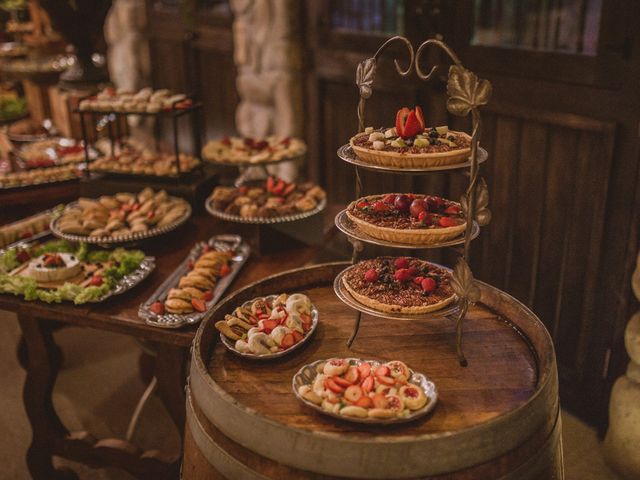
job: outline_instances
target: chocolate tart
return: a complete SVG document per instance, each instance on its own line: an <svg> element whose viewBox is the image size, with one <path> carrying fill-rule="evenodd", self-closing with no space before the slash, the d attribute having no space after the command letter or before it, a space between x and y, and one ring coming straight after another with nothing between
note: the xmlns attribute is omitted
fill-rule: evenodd
<svg viewBox="0 0 640 480"><path fill-rule="evenodd" d="M429 208L429 214L433 221L426 224L414 217L408 212L403 212L394 208L392 204L385 203L384 198L390 195L401 195L399 194L388 194L363 197L351 203L347 209L346 213L349 219L363 232L372 237L391 242L415 245L427 245L447 241L460 235L465 231L466 223L462 216L459 203L437 197L429 197L425 195L412 195L415 199L438 198L440 203L439 207ZM440 226L438 222L441 217L449 217L460 223L452 226ZM387 206L387 210L383 212L375 212L372 206L377 201L383 202ZM444 210L450 207L457 209L458 213L445 213ZM359 208L363 203L369 206L364 208Z"/></svg>
<svg viewBox="0 0 640 480"><path fill-rule="evenodd" d="M456 296L450 284L450 274L446 269L431 263L416 258L408 257L380 257L360 262L346 270L343 279L343 284L352 297L360 303L378 311L389 313L423 314L440 310L454 301ZM397 279L397 271L401 269L395 265L401 258L405 260L408 267L402 270L415 269L415 273L405 280L401 281ZM428 292L417 281L417 277L432 278L437 286ZM367 279L365 274L373 269L378 273L375 280Z"/></svg>
<svg viewBox="0 0 640 480"><path fill-rule="evenodd" d="M370 164L401 169L406 168L426 168L452 165L466 162L471 152L471 137L464 132L448 131L444 134L440 134L433 139L446 139L448 143L442 143L438 141L434 144L418 147L414 145L408 145L400 147L395 147L387 144L388 138L383 149L373 149L373 142L369 140L370 133L360 133L350 139L350 144L354 152L361 160ZM425 129L423 133L427 138L432 129ZM454 145L448 144L450 142Z"/></svg>

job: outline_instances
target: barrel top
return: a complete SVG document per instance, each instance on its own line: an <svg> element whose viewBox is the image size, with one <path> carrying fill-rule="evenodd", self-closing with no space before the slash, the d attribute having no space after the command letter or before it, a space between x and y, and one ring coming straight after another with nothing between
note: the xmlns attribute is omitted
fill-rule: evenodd
<svg viewBox="0 0 640 480"><path fill-rule="evenodd" d="M359 333L351 349L347 348L346 341L352 330L356 314L336 297L330 284L298 290L308 295L320 311L320 323L313 339L301 350L279 360L261 363L244 360L227 351L219 341L201 338L202 343L211 344L207 373L219 387L242 406L258 415L293 428L309 431L343 434L353 437L377 435L403 437L459 431L475 427L518 408L534 394L538 387L539 358L530 342L508 319L483 304L470 308L464 324L464 350L470 366L464 368L459 366L455 352L455 323L445 318L427 321L393 321L363 315ZM321 415L298 402L291 390L291 379L300 367L315 360L332 357L357 357L386 360L400 359L416 371L423 373L435 382L439 393L438 405L430 415L411 423L392 427L383 427L356 425ZM218 335L214 328L203 328L200 333L201 337Z"/></svg>

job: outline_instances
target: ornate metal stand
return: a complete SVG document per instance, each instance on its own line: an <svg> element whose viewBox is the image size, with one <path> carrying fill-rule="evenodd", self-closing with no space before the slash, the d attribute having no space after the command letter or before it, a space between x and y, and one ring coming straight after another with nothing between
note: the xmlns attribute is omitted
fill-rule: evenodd
<svg viewBox="0 0 640 480"><path fill-rule="evenodd" d="M430 39L420 44L416 54L408 39L397 35L386 41L378 50L374 56L363 61L357 66L356 81L360 95L358 110L359 132L365 131L365 111L366 101L372 96L378 58L392 43L400 43L407 47L409 58L407 69L402 69L398 61L394 60L396 70L401 77L409 76L415 65L416 74L421 80L428 81L433 77L440 65L432 66L429 72L425 74L420 65L421 54L430 46L437 47L446 53L453 63L449 68L447 87L447 109L453 115L465 117L471 114L472 122L471 156L469 162L459 165L429 169L405 171L401 169L385 168L386 171L403 174L424 174L435 170L469 168L469 184L460 201L466 221L466 230L459 243L464 243L463 254L453 269L452 286L458 298L459 311L454 315L456 323L456 350L461 366L467 366L462 347L463 322L469 306L480 299L480 291L474 282L472 271L469 266L471 241L478 233L474 234L474 223L485 227L492 217L488 207L489 198L487 184L479 175L479 163L486 158L486 153L479 146L482 124L478 108L488 103L492 89L491 84L486 80L480 79L472 72L464 68L458 57L449 46L440 40ZM353 246L352 263L357 262L359 253L363 250L363 239L349 238ZM357 198L361 197L363 189L359 166L355 164L356 182L355 189ZM353 332L347 343L350 347L358 332L362 313L358 311ZM348 153L349 147L342 147L338 152L339 156L349 163L355 163ZM407 248L402 245L392 245L397 248Z"/></svg>

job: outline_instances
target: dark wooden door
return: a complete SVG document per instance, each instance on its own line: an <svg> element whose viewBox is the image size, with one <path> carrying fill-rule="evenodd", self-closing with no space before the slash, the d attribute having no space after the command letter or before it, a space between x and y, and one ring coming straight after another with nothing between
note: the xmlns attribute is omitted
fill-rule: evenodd
<svg viewBox="0 0 640 480"><path fill-rule="evenodd" d="M464 64L494 84L494 95L484 114L486 124L482 141L491 158L482 168L492 193L491 206L495 218L474 244L474 269L478 277L513 294L537 313L553 335L558 359L563 405L592 423L604 426L610 382L626 365L621 340L631 301L629 279L638 244L638 139L640 132L639 60L640 42L632 20L640 17L638 2L578 0L551 1L419 0L393 3L404 20L396 23L395 32L406 34L414 43L439 34L459 52ZM354 73L357 62L370 55L391 32L373 13L371 19L357 21L363 14L345 9L337 23L335 9L353 1L318 2L308 14L310 47L313 55L309 79L310 105L309 139L318 138L311 150L311 172L328 186L332 201L349 201L353 194L353 171L335 158L335 149L356 130ZM389 125L397 108L422 104L429 124L464 125L449 116L445 107L446 94L443 83L425 85L414 80L398 80L390 63L391 55L381 64L374 95L369 103L367 125ZM462 177L437 176L413 179L367 175L364 180L367 192L413 188L458 197L464 182Z"/></svg>

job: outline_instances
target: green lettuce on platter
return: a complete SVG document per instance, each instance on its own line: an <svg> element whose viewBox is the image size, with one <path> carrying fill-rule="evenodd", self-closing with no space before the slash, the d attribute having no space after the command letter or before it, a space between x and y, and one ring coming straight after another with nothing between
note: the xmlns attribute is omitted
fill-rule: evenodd
<svg viewBox="0 0 640 480"><path fill-rule="evenodd" d="M48 303L59 303L63 301L73 301L76 305L98 300L107 294L113 289L122 278L138 269L144 258L144 253L138 250L128 250L119 248L112 251L92 249L83 243L77 246L64 240L55 240L32 248L30 252L31 258L35 258L45 253L73 253L82 261L89 263L111 263L103 272L103 283L99 286L90 286L84 287L68 282L55 289L47 289L39 288L35 279L23 276L12 276L8 274L22 263L18 259L18 248L10 249L0 254L0 292L24 297L28 301L38 300Z"/></svg>

